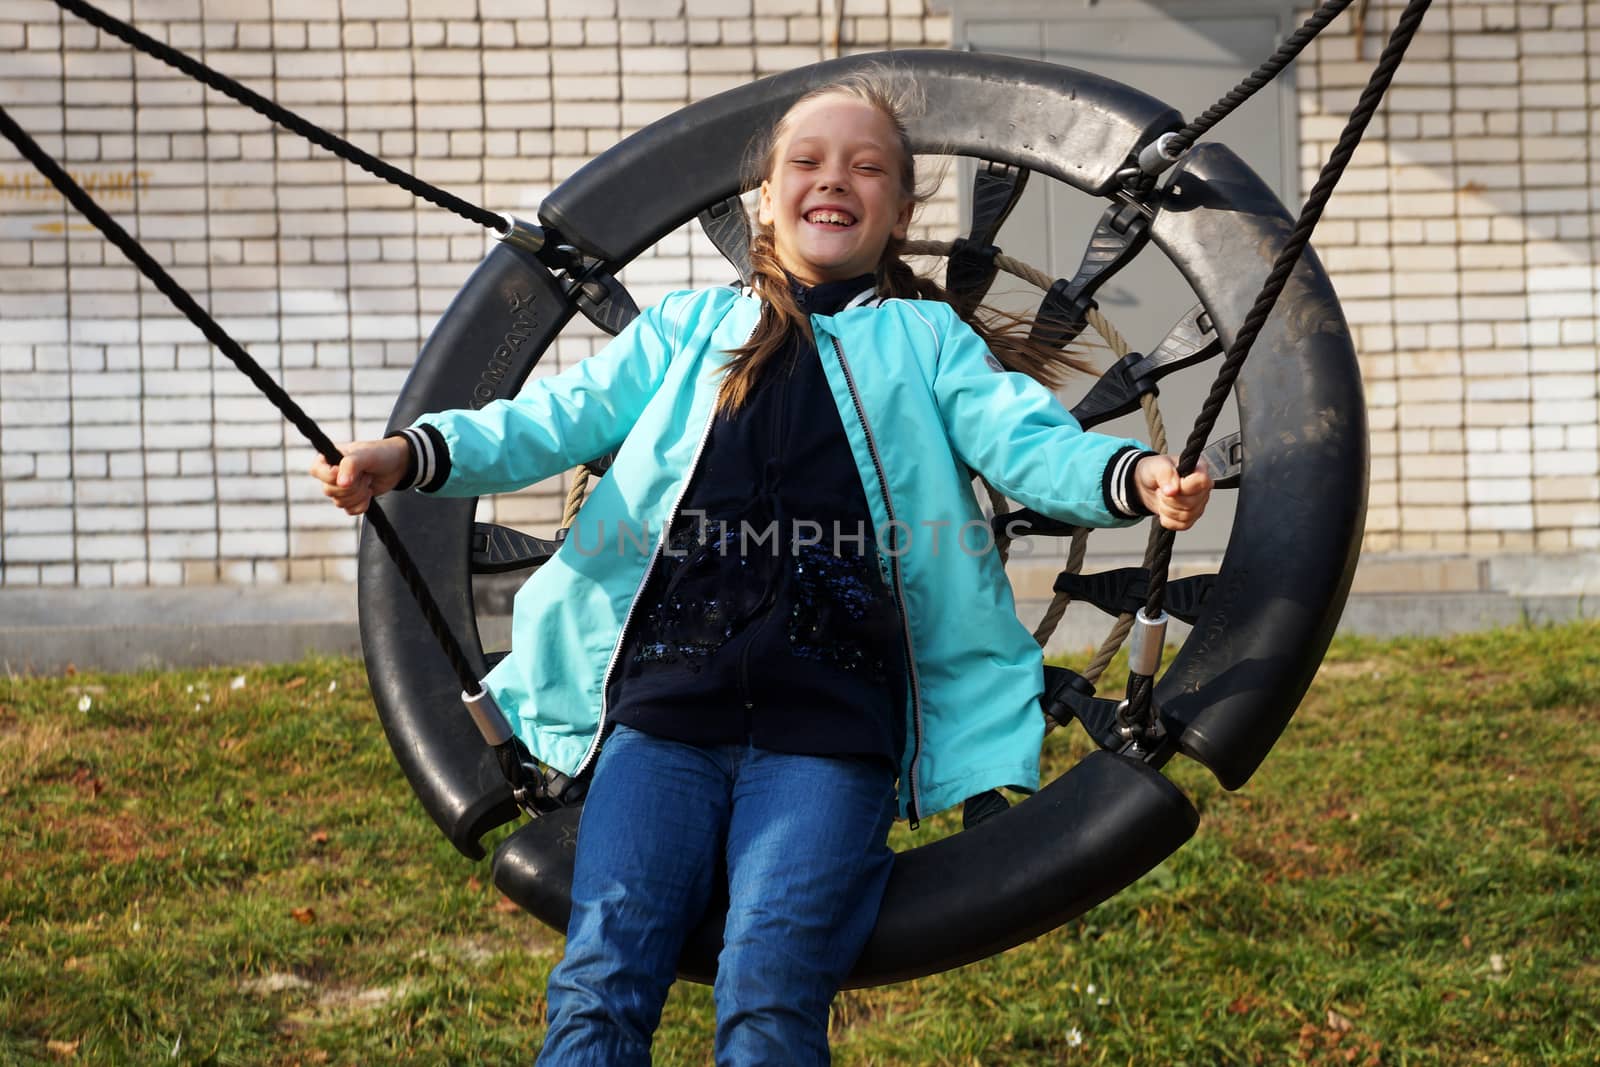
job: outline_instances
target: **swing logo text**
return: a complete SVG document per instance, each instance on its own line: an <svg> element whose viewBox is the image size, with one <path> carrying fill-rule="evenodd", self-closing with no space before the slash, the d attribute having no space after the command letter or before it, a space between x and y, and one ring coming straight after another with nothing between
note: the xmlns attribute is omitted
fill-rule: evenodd
<svg viewBox="0 0 1600 1067"><path fill-rule="evenodd" d="M662 538L661 552L669 558L682 558L709 545L722 557L797 555L809 547L824 547L839 557L866 555L869 539L881 557L898 558L921 546L934 558L952 550L977 558L996 551L996 534L989 518L977 518L958 523L951 519L923 520L914 523L895 519L876 527L864 522L792 520L786 541L778 519L760 523L714 519L695 509L686 509L680 517L694 523L695 544L687 549ZM602 519L590 524L574 522L565 540L579 555L592 559L612 550L618 555L649 554L655 547L659 533L648 522L637 525L623 520L611 525ZM1007 520L1003 533L1011 542L1012 557L1027 556L1031 540L1023 538L1031 529L1024 519Z"/></svg>
<svg viewBox="0 0 1600 1067"><path fill-rule="evenodd" d="M531 338L540 323L534 314L535 296L531 294L525 296L513 291L509 295L509 311L512 317L508 328L490 356L474 387L471 407L480 409L500 395L500 387L512 368L513 355Z"/></svg>

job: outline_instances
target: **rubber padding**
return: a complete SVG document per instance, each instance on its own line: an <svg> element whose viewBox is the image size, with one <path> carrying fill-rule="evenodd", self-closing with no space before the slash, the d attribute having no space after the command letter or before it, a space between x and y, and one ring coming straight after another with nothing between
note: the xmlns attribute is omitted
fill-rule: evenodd
<svg viewBox="0 0 1600 1067"><path fill-rule="evenodd" d="M1118 82L1072 68L1004 56L946 51L908 51L842 58L763 79L692 104L651 124L578 170L544 201L539 218L585 252L612 264L629 260L708 206L738 192L742 167L754 133L769 129L799 95L866 64L884 65L914 73L928 100L925 112L907 127L916 150L1000 160L1048 174L1092 195L1106 195L1127 156L1156 134L1182 126L1182 116L1166 104Z"/></svg>
<svg viewBox="0 0 1600 1067"><path fill-rule="evenodd" d="M391 748L423 806L458 850L475 860L485 855L479 838L518 815L495 756L460 707L460 685L389 556L375 536L363 529L359 553L358 592L362 645L370 686ZM388 424L388 432L410 425L422 413L455 407L472 407L515 392L574 311L554 278L529 252L501 243L480 264L441 318L406 381ZM428 498L412 492L386 496L384 506L469 656L482 661L473 606L470 566L474 499Z"/></svg>
<svg viewBox="0 0 1600 1067"><path fill-rule="evenodd" d="M1356 356L1335 292L1314 253L1308 248L1251 351L1236 385L1243 451L1238 504L1224 559L1204 613L1156 688L1155 699L1167 715L1183 724L1179 748L1208 768L1230 790L1244 785L1279 737L1309 686L1336 627L1353 577L1365 521L1368 461L1366 411ZM1224 345L1230 345L1295 221L1263 182L1225 145L1197 145L1180 168L1152 228L1152 241L1177 265L1210 311Z"/></svg>
<svg viewBox="0 0 1600 1067"><path fill-rule="evenodd" d="M1237 387L1244 454L1238 514L1213 594L1155 696L1181 728L1180 749L1209 767L1229 789L1244 783L1288 722L1319 662L1354 573L1365 505L1366 439L1360 384L1349 336L1322 267L1308 256L1257 343ZM1026 167L1090 193L1105 194L1130 152L1181 121L1177 112L1143 94L1082 72L1030 61L953 52L901 53L839 60L732 90L653 124L595 160L551 195L540 214L578 248L616 266L733 191L748 132L780 113L805 89L859 63L889 62L915 73L930 97L928 112L911 132L920 150L969 154ZM1144 764L1097 753L1025 802L966 833L900 855L891 894L854 983L890 981L952 967L1025 940L1103 900L1150 869L1193 833L1196 813L1175 787ZM515 814L492 756L461 709L453 676L375 538L362 538L360 588L363 642L375 698L391 745L425 808L460 851L478 858L482 834ZM435 329L402 393L390 426L407 425L417 414L514 394L573 311L557 281L532 256L501 245L479 267ZM1232 339L1290 222L1270 192L1224 147L1203 144L1189 157L1152 229L1152 240L1190 280L1226 341ZM470 567L473 502L404 495L386 506L472 656L482 656L475 634ZM496 856L495 878L507 895L553 925L564 926L578 811L544 817L510 837ZM685 955L686 974L709 977L719 924L711 922Z"/></svg>
<svg viewBox="0 0 1600 1067"><path fill-rule="evenodd" d="M1198 814L1186 797L1160 773L1133 759L1096 751L1025 801L971 829L898 855L876 927L848 984L861 987L901 981L958 966L1012 948L1080 915L1147 873L1191 837L1198 824ZM570 916L570 890L579 812L569 809L530 823L502 843L494 858L494 881L504 894L551 926L563 931ZM680 975L706 983L714 979L723 913L716 909L692 935L680 963Z"/></svg>

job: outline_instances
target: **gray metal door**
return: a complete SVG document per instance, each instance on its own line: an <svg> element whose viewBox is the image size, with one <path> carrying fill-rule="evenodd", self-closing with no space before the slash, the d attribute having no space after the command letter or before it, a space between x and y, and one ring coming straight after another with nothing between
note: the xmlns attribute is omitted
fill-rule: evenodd
<svg viewBox="0 0 1600 1067"><path fill-rule="evenodd" d="M1290 8L1280 0L1205 3L1137 0L1042 4L1003 0L960 0L952 9L956 46L1062 63L1121 81L1168 102L1189 118L1204 110L1269 55L1292 25ZM1032 182L1000 235L1000 247L1057 277L1071 277L1105 204L1042 178ZM1295 97L1288 71L1213 130L1211 139L1225 141L1295 210L1298 200L1294 138ZM1196 300L1179 274L1155 248L1150 247L1097 293L1100 307L1137 351L1149 351ZM1160 392L1171 452L1180 451L1218 362L1213 360L1166 379ZM1234 517L1231 493L1219 492L1200 526L1177 539L1180 554L1216 555L1224 545ZM1098 553L1137 554L1143 547L1142 531L1099 533L1093 542ZM1020 310L1037 303L1037 292L1018 283L995 286L1005 306ZM1142 415L1135 414L1097 428L1107 432L1148 439ZM1238 429L1232 407L1224 412L1212 439ZM963 219L970 218L970 165L963 165ZM1088 380L1076 379L1061 395L1069 404L1084 392ZM1112 362L1110 352L1094 351L1089 356L1100 367Z"/></svg>

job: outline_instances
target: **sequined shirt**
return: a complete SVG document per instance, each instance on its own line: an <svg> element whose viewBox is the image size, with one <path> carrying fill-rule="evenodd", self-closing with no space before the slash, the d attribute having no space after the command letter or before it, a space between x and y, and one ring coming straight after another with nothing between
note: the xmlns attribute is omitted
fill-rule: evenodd
<svg viewBox="0 0 1600 1067"><path fill-rule="evenodd" d="M797 334L777 365L760 381L739 412L715 416L701 462L637 603L608 701L611 719L655 734L699 744L744 742L774 751L883 758L898 766L904 742L904 667L901 620L880 571L865 491L814 344ZM873 285L871 276L794 291L806 313L834 314Z"/></svg>

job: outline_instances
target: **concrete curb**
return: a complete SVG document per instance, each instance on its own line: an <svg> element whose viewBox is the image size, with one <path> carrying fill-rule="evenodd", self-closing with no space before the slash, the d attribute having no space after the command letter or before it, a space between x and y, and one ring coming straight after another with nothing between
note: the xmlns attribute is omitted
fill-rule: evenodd
<svg viewBox="0 0 1600 1067"><path fill-rule="evenodd" d="M125 671L293 661L309 655L360 655L360 641L354 586L343 585L236 588L0 590L0 667L11 673L55 674L71 665L80 670ZM1514 595L1490 592L1390 593L1353 594L1342 617L1338 631L1380 637L1451 634L1524 624L1539 625L1600 617L1600 595ZM1050 652L1078 651L1100 645L1110 627L1110 618L1090 610L1070 610L1047 647ZM509 619L493 615L479 621L485 647L505 647L509 641ZM1023 620L1038 620L1047 601L1028 597L1018 602ZM1168 641L1182 640L1188 628L1174 621Z"/></svg>

